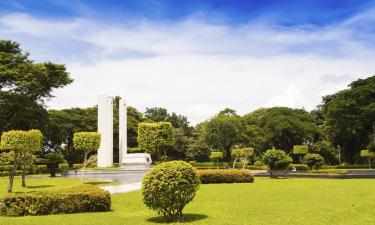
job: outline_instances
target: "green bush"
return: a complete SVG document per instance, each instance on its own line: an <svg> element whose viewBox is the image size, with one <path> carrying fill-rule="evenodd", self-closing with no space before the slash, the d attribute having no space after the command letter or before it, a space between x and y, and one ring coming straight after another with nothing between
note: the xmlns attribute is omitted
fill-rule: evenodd
<svg viewBox="0 0 375 225"><path fill-rule="evenodd" d="M181 161L171 161L159 164L150 170L143 179L142 184L143 201L146 205L148 207L154 210L159 214L171 220L181 219L183 208L194 198L195 194L199 187L200 181L197 173L191 164Z"/></svg>
<svg viewBox="0 0 375 225"><path fill-rule="evenodd" d="M255 181L253 176L249 170L242 170L228 169L224 170L220 169L221 170L199 170L198 173L200 180L202 184L223 183L247 183Z"/></svg>
<svg viewBox="0 0 375 225"><path fill-rule="evenodd" d="M291 157L288 156L283 150L271 149L266 151L263 157L263 161L268 167L270 171L270 177L274 177L276 171L284 171L284 176L288 175L287 174L287 170L292 161Z"/></svg>
<svg viewBox="0 0 375 225"><path fill-rule="evenodd" d="M73 168L72 166L73 170L81 170L79 169L83 168L83 164L73 164Z"/></svg>
<svg viewBox="0 0 375 225"><path fill-rule="evenodd" d="M9 216L45 215L56 214L83 213L81 212L96 212L109 211L111 204L111 198L108 192L92 185L82 185L74 188L56 191L36 192L12 195L7 195L0 200L0 215Z"/></svg>
<svg viewBox="0 0 375 225"><path fill-rule="evenodd" d="M217 169L218 167L218 163L222 160L224 156L223 152L219 151L212 151L210 157L211 160L216 163Z"/></svg>
<svg viewBox="0 0 375 225"><path fill-rule="evenodd" d="M254 162L254 166L262 166L265 164L261 161L258 160Z"/></svg>
<svg viewBox="0 0 375 225"><path fill-rule="evenodd" d="M121 166L120 165L119 163L113 163L113 167L117 168Z"/></svg>
<svg viewBox="0 0 375 225"><path fill-rule="evenodd" d="M308 154L304 156L304 160L307 165L310 169L317 169L317 170L324 165L324 158L319 154Z"/></svg>
<svg viewBox="0 0 375 225"><path fill-rule="evenodd" d="M246 169L253 170L268 170L268 167L264 165L262 166L246 166Z"/></svg>
<svg viewBox="0 0 375 225"><path fill-rule="evenodd" d="M63 172L64 171L70 170L69 169L69 164L59 164L58 169Z"/></svg>
<svg viewBox="0 0 375 225"><path fill-rule="evenodd" d="M36 173L40 174L44 173L48 173L49 171L47 167L47 165L36 165Z"/></svg>
<svg viewBox="0 0 375 225"><path fill-rule="evenodd" d="M368 169L368 165L364 164L358 164L350 165L352 164L347 164L345 165L335 166L331 168L342 169ZM325 168L324 166L323 168Z"/></svg>

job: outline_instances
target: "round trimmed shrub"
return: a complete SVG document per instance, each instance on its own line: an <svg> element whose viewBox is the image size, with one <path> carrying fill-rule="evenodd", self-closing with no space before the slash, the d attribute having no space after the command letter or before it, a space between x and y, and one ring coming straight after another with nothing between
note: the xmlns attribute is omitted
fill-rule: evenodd
<svg viewBox="0 0 375 225"><path fill-rule="evenodd" d="M287 172L287 170L292 161L292 158L286 154L283 150L271 149L266 151L263 157L263 162L269 167L270 173L270 178L274 177L276 171L284 171L284 176L286 176Z"/></svg>
<svg viewBox="0 0 375 225"><path fill-rule="evenodd" d="M199 177L194 168L188 163L181 161L172 161L168 162L162 163L156 166L147 173L143 179L142 184L143 201L147 207L156 211L160 215L164 216L169 220L178 220L182 218L182 212L184 207L194 198L195 194L199 187L200 182Z"/></svg>
<svg viewBox="0 0 375 225"><path fill-rule="evenodd" d="M310 169L312 169L313 168L318 170L320 167L324 165L324 158L319 154L306 154L304 158L305 163L307 164Z"/></svg>

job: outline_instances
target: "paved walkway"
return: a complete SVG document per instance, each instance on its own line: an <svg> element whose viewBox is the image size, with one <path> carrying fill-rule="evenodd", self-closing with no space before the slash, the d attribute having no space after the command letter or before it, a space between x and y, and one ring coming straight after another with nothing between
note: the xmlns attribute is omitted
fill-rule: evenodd
<svg viewBox="0 0 375 225"><path fill-rule="evenodd" d="M112 186L106 186L100 187L103 189L108 191L112 194L121 193L125 193L133 191L140 190L141 188L141 182L136 182L138 183L124 184Z"/></svg>

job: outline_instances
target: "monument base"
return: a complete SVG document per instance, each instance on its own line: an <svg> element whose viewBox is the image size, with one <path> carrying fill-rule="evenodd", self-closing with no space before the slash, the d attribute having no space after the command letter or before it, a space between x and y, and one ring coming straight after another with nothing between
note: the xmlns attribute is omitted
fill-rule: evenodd
<svg viewBox="0 0 375 225"><path fill-rule="evenodd" d="M123 156L122 160L122 164L123 166L130 165L151 165L152 162L150 154L144 153L130 153L132 154L127 154Z"/></svg>

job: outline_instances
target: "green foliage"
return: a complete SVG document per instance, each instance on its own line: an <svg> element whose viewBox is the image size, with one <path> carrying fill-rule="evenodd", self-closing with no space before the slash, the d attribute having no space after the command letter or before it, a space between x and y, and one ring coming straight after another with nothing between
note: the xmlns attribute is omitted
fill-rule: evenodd
<svg viewBox="0 0 375 225"><path fill-rule="evenodd" d="M309 169L307 165L303 164L290 164L289 166L289 170L292 170L293 168L297 171L307 171Z"/></svg>
<svg viewBox="0 0 375 225"><path fill-rule="evenodd" d="M192 201L198 188L200 183L199 178L194 168L188 163L181 161L172 161L159 164L150 170L143 179L142 186L143 202L150 208L169 219L181 219L183 208L191 201Z"/></svg>
<svg viewBox="0 0 375 225"><path fill-rule="evenodd" d="M2 136L1 137L0 149L5 150L10 150L18 152L33 152L40 151L40 150L42 146L43 136L39 130L31 130L27 131L17 130L12 130L7 132L3 132Z"/></svg>
<svg viewBox="0 0 375 225"><path fill-rule="evenodd" d="M169 146L173 146L175 143L175 138L172 125L170 122L157 122L149 123L143 122L138 124L138 140L139 148L143 149L147 152L154 155L159 160L162 152L163 152L165 156L165 148Z"/></svg>
<svg viewBox="0 0 375 225"><path fill-rule="evenodd" d="M307 154L304 156L304 160L305 162L309 167L311 169L313 168L318 170L318 169L324 165L324 159L321 155L317 154Z"/></svg>
<svg viewBox="0 0 375 225"><path fill-rule="evenodd" d="M43 215L76 213L89 212L101 212L110 210L111 202L111 197L109 193L97 187L90 185L82 185L78 187L69 189L56 191L36 192L13 195L8 195L0 199L0 215L11 216Z"/></svg>
<svg viewBox="0 0 375 225"><path fill-rule="evenodd" d="M141 149L137 147L128 147L127 150L128 153L144 153L144 150Z"/></svg>
<svg viewBox="0 0 375 225"><path fill-rule="evenodd" d="M93 151L97 151L100 146L100 134L97 132L79 132L74 134L73 141L74 147L76 150L83 151L87 153Z"/></svg>
<svg viewBox="0 0 375 225"><path fill-rule="evenodd" d="M293 152L291 153L298 155L304 155L308 153L308 146L302 145L294 145L293 148Z"/></svg>
<svg viewBox="0 0 375 225"><path fill-rule="evenodd" d="M73 164L73 167L72 165L73 170L79 170L83 168L83 164Z"/></svg>
<svg viewBox="0 0 375 225"><path fill-rule="evenodd" d="M263 161L269 168L270 172L270 176L272 177L274 176L274 172L279 171L286 171L291 163L292 161L291 157L288 156L283 150L271 149L266 151L263 157Z"/></svg>
<svg viewBox="0 0 375 225"><path fill-rule="evenodd" d="M51 93L55 89L63 87L71 83L72 81L68 74L64 65L51 63L53 62L36 63L28 58L29 54L23 52L18 43L10 41L0 40L0 63L1 67L0 72L0 133L7 130L17 129L18 130L27 130L31 128L36 128L43 129L47 119L47 114L44 108L44 100L53 97Z"/></svg>
<svg viewBox="0 0 375 225"><path fill-rule="evenodd" d="M372 76L365 79L360 79L351 83L348 89L343 90L331 95L325 96L323 99L323 110L326 121L327 129L331 141L334 146L340 145L341 147L345 162L353 163L356 155L358 155L361 148L370 142L369 137L372 136L373 128L373 123L375 120L375 97L374 93L375 87L375 76Z"/></svg>
<svg viewBox="0 0 375 225"><path fill-rule="evenodd" d="M67 164L60 164L59 163L58 168L60 171L65 171L69 170L69 165Z"/></svg>
<svg viewBox="0 0 375 225"><path fill-rule="evenodd" d="M263 166L264 164L262 161L258 160L254 162L254 166Z"/></svg>
<svg viewBox="0 0 375 225"><path fill-rule="evenodd" d="M86 163L86 167L91 168L97 167L97 155L91 155L88 159Z"/></svg>
<svg viewBox="0 0 375 225"><path fill-rule="evenodd" d="M367 149L371 152L375 152L375 144L369 144L367 147Z"/></svg>
<svg viewBox="0 0 375 225"><path fill-rule="evenodd" d="M230 158L230 151L232 147L236 144L240 142L240 135L244 128L242 121L240 116L236 115L234 111L229 109L221 111L216 117L213 118L205 124L204 132L203 133L205 141L208 145L212 147L226 152L226 157L228 161Z"/></svg>
<svg viewBox="0 0 375 225"><path fill-rule="evenodd" d="M254 177L253 176L249 170L240 170L228 169L224 170L220 169L221 170L198 170L198 174L201 182L203 184L224 183L249 183L254 181Z"/></svg>
<svg viewBox="0 0 375 225"><path fill-rule="evenodd" d="M212 151L210 157L210 159L214 162L218 162L222 160L223 158L223 152L219 151Z"/></svg>
<svg viewBox="0 0 375 225"><path fill-rule="evenodd" d="M44 159L43 159L39 162L47 164L49 171L50 169L51 177L55 177L57 172L58 164L62 163L64 162L64 158L62 154L57 152L52 152L44 155Z"/></svg>
<svg viewBox="0 0 375 225"><path fill-rule="evenodd" d="M371 157L369 158L374 157L375 159L375 152L374 152L367 150L361 150L360 155L360 156L364 158L368 158Z"/></svg>

